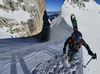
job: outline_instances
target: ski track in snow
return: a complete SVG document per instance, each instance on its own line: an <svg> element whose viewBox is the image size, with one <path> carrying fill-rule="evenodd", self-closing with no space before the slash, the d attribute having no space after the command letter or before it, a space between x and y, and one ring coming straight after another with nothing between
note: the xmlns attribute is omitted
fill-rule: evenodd
<svg viewBox="0 0 100 74"><path fill-rule="evenodd" d="M77 54L73 63L69 66L70 65L66 62L69 60L64 57L66 56L60 57L61 55L59 54L62 54L62 50L60 49L62 49L64 44L63 43L65 42L66 36L65 37L66 32L68 35L70 31L71 33L71 27L67 25L67 24L64 19L60 16L58 17L61 19L57 19L55 20L59 20L59 24L58 22L54 24L56 25L53 25L58 27L53 28L55 27L51 28L53 29L53 32L51 36L55 38L51 38L51 40L52 42L48 44L46 48L45 47L45 52L49 55L53 57L49 59L45 59L45 61L41 62L36 64L35 66L31 71L32 74L83 74L83 70L82 63L83 65L82 59L83 55L82 54L82 47L79 52L81 53L77 53ZM56 41L52 41L52 39L54 40ZM61 34L62 34L62 35L58 35ZM63 36L64 36L64 40L63 37ZM61 36L61 40L60 38Z"/></svg>
<svg viewBox="0 0 100 74"><path fill-rule="evenodd" d="M8 71L8 69L6 67L6 66L10 66L9 67L9 73L7 74L64 74L62 73L67 74L65 73L70 74L78 74L77 72L79 68L79 65L83 64L80 62L82 61L78 61L80 57L79 58L80 54L79 52L76 56L79 57L74 60L77 61L70 65L72 66L68 67L67 61L69 60L65 59L65 55L64 57L60 57L60 54L63 54L61 53L62 51L58 49L61 49L63 47L63 43L64 41L59 40L57 41L49 44L48 42L46 47L45 44L45 43L41 45L41 43L38 48L37 46L33 48L35 48L35 50L27 49L28 50L19 49L19 51L14 50L12 51L16 51L11 53L10 51L9 55L6 51L5 55L6 54L8 55L4 56L2 55L0 58L0 74L6 74ZM45 53L53 57L46 59L45 59L41 61L36 61L36 64L34 65L35 67L31 70L29 70L27 64L25 63L28 63L24 61L26 61L26 59L33 57L35 57L39 55L38 53ZM19 71L17 66L20 66L17 64L20 64L21 69L19 68L21 71L22 69L21 73L18 73L18 71ZM31 55L30 56L25 59L25 58L23 57L27 55ZM30 45L23 48L29 48L29 46L33 46L32 47L34 46ZM5 69L7 69L7 72L5 70L3 73L4 68ZM58 48L57 50L54 48ZM32 55L29 54L33 53ZM81 74L83 73L78 73ZM42 50L39 50L40 49Z"/></svg>
<svg viewBox="0 0 100 74"><path fill-rule="evenodd" d="M56 56L55 56L51 59L45 59L45 61L41 63L42 62L38 63L34 68L33 67L32 74L83 74L82 70L83 72L82 68L83 70L82 65L82 57L81 59L82 56L81 51L83 50L79 49L81 50L80 53L77 54L73 63L70 65L66 62L69 60L64 57L66 56L60 57L60 55Z"/></svg>
<svg viewBox="0 0 100 74"><path fill-rule="evenodd" d="M69 60L65 58L66 55L62 57L60 57L62 53L63 50L62 49L66 38L67 37L61 36L61 39L59 36L58 40L55 36L56 40L47 42L45 43L37 43L27 42L23 43L19 41L17 43L16 40L16 39L12 41L8 39L7 40L7 41L6 43L6 40L1 40L2 43L4 43L0 45L1 49L5 49L5 51L2 51L0 54L0 74L83 74L82 61L82 49L80 49L80 53L77 53L76 58L75 56L75 61L70 65L66 62ZM62 27L65 27L64 31L70 33L69 32L69 29L66 31L66 26L70 28L69 26L65 25L64 24L66 24L66 23L63 18L58 22L61 22L57 25L59 25L63 22L63 26L59 28L62 29ZM11 41L10 45L9 43L8 45L7 43L8 42ZM13 44L13 41L15 41L16 43ZM56 34L53 34L53 38L54 36ZM62 33L64 32L62 31L61 31ZM57 24L56 22L55 24Z"/></svg>

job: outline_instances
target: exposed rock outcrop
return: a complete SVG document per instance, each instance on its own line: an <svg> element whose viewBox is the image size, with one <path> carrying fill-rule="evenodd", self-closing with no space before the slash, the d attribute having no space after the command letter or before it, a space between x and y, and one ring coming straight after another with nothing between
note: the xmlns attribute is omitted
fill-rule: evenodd
<svg viewBox="0 0 100 74"><path fill-rule="evenodd" d="M44 0L2 0L3 2L3 4L0 4L0 10L1 8L4 12L5 10L7 14L11 13L13 14L16 12L20 11L20 10L24 12L28 12L26 13L30 15L28 19L26 18L24 19L27 19L27 21L23 21L23 20L18 21L15 19L8 17L10 18L5 17L1 17L0 15L0 28L7 27L8 29L6 31L13 34L16 34L20 37L27 37L35 35L39 33L43 30L43 26L48 24L43 22L45 22L45 21L49 23L47 18L45 19L44 20L44 16L46 16L46 12L45 14L46 11L45 4ZM24 16L25 16L25 14L21 14ZM20 18L24 18L22 17L18 16ZM14 14L16 15L17 15L19 14Z"/></svg>
<svg viewBox="0 0 100 74"><path fill-rule="evenodd" d="M79 8L85 7L85 6L84 2L95 1L93 0L67 0L67 2L69 2L72 6L72 4L76 4L80 7ZM74 5L73 7L75 7ZM65 1L66 0L64 0L64 1Z"/></svg>

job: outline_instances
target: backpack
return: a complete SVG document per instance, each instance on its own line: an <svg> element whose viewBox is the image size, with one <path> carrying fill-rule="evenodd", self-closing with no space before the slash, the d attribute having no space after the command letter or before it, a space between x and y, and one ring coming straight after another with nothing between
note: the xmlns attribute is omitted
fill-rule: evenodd
<svg viewBox="0 0 100 74"><path fill-rule="evenodd" d="M72 39L69 39L69 43L73 42L72 41ZM83 45L82 44L82 42L79 42L79 46Z"/></svg>

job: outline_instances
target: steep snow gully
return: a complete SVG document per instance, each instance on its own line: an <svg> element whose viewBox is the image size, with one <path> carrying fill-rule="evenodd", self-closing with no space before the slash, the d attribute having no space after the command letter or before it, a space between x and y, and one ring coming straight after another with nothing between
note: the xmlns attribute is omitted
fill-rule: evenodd
<svg viewBox="0 0 100 74"><path fill-rule="evenodd" d="M15 38L10 39L6 39L0 40L1 45L0 46L1 47L0 50L3 50L0 53L0 74L83 74L83 70L82 65L83 64L82 59L82 47L79 52L79 54L78 52L74 60L74 62L70 65L66 62L69 60L65 58L66 55L62 57L59 56L62 55L63 48L65 40L70 36L73 31L72 27L68 25L64 19L60 15L54 20L53 21L51 26L51 30L50 41L44 43L32 42L32 40L30 39L13 39Z"/></svg>

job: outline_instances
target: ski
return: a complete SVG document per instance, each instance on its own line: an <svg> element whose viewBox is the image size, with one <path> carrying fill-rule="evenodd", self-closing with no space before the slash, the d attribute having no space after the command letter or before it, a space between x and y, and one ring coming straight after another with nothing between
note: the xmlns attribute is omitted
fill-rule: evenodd
<svg viewBox="0 0 100 74"><path fill-rule="evenodd" d="M78 32L77 22L76 18L74 14L70 14L72 15L70 16L73 28L74 32L75 31L77 30Z"/></svg>

